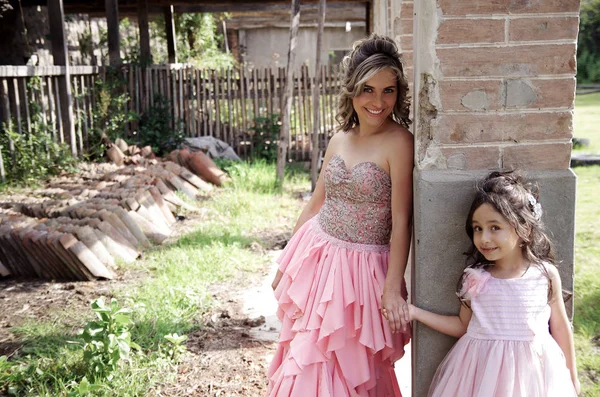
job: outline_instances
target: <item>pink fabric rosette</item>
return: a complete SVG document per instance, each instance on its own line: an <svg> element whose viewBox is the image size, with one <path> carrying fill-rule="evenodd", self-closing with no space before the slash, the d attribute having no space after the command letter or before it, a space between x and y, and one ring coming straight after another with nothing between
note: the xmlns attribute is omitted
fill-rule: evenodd
<svg viewBox="0 0 600 397"><path fill-rule="evenodd" d="M471 300L485 290L486 283L491 277L490 273L481 268L468 268L464 270L465 276L463 282L459 295L462 299Z"/></svg>

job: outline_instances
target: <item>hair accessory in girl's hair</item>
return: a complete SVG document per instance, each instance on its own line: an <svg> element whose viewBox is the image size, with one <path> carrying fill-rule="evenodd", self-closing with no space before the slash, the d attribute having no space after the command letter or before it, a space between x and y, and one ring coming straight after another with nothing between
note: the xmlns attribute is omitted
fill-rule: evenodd
<svg viewBox="0 0 600 397"><path fill-rule="evenodd" d="M531 209L534 215L534 218L539 221L541 219L542 215L542 209L540 204L536 199L533 194L529 193L528 192L527 196L530 206Z"/></svg>

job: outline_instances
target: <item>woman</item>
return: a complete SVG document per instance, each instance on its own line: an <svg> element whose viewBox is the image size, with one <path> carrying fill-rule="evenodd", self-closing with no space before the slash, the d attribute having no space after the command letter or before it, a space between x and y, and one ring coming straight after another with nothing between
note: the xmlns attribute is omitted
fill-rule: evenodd
<svg viewBox="0 0 600 397"><path fill-rule="evenodd" d="M325 155L322 170L313 196L302 212L294 229L294 235L278 260L279 270L272 285L279 303L278 315L282 323L279 346L269 370L269 396L361 396L382 397L401 396L392 364L404 354L404 346L410 339L404 275L409 250L412 204L413 138L407 128L409 124L408 87L396 45L390 38L374 35L356 43L350 55L344 59L345 78L339 100L339 110L336 118L340 124L339 131L331 139Z"/></svg>

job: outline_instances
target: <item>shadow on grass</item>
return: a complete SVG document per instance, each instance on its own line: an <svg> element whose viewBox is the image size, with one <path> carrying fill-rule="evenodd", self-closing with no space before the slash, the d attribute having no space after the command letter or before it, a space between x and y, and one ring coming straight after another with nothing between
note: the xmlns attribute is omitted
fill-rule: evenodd
<svg viewBox="0 0 600 397"><path fill-rule="evenodd" d="M575 305L575 313L574 318L575 326L581 326L590 329L590 327L594 327L597 333L596 337L600 337L600 289L596 289L592 292L581 298L576 300Z"/></svg>

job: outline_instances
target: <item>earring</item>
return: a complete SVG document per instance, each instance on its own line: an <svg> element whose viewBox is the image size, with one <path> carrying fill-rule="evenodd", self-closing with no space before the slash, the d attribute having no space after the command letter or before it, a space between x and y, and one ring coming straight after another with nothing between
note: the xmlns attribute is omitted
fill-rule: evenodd
<svg viewBox="0 0 600 397"><path fill-rule="evenodd" d="M519 244L519 247L522 248L525 246L525 243L523 242Z"/></svg>

